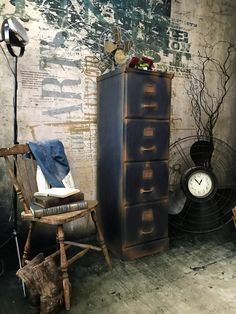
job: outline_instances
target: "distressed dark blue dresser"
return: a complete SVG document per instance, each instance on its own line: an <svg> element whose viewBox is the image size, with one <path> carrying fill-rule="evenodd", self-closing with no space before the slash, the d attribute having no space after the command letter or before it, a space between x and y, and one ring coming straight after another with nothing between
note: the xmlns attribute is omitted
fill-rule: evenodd
<svg viewBox="0 0 236 314"><path fill-rule="evenodd" d="M169 127L171 92L171 83L172 75L163 73L127 68L123 70L116 70L97 78L98 96L98 103L97 122L98 126L97 159L97 196L99 203L99 216L101 220L107 245L114 254L123 259L132 259L162 251L168 249L169 244L168 233L168 168L169 146Z"/></svg>

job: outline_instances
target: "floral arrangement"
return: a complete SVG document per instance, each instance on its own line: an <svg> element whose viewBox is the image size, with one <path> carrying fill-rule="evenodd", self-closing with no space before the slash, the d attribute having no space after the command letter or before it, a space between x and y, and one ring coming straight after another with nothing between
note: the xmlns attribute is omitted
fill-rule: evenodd
<svg viewBox="0 0 236 314"><path fill-rule="evenodd" d="M153 60L151 57L144 56L140 58L135 56L133 56L129 64L129 68L130 67L138 69L149 70L153 70L154 67Z"/></svg>

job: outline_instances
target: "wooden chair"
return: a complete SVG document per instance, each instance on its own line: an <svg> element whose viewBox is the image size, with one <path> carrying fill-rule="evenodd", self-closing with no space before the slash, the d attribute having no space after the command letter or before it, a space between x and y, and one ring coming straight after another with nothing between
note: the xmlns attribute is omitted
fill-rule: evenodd
<svg viewBox="0 0 236 314"><path fill-rule="evenodd" d="M21 214L21 219L29 221L29 228L22 259L22 266L24 266L29 257L31 245L31 239L33 230L36 223L46 224L50 226L56 226L57 234L57 240L59 244L59 249L49 256L55 257L55 256L60 255L60 267L62 274L65 307L68 311L70 308L70 285L68 273L68 266L86 254L89 250L102 251L110 271L112 267L108 252L101 229L96 218L97 201L88 201L88 209L80 210L63 214L47 216L40 218L34 218L31 213L29 204L32 200L33 194L37 190L36 177L36 164L29 147L27 144L18 144L8 148L0 148L0 157L4 158L6 163L6 167L9 173L19 200L23 206L23 210ZM91 215L93 221L96 229L99 246L69 241L64 241L64 224L81 218L87 215ZM78 253L73 255L69 260L66 255L66 251L72 246L75 246L81 249ZM28 158L26 158L26 153Z"/></svg>

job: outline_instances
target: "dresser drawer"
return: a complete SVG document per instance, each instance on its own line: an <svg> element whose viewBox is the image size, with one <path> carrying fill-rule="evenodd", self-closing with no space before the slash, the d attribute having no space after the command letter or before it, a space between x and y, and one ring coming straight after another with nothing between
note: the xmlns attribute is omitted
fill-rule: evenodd
<svg viewBox="0 0 236 314"><path fill-rule="evenodd" d="M125 204L133 204L137 203L157 200L164 197L168 197L168 163L165 161L156 161L152 162L140 162L124 163L124 200Z"/></svg>
<svg viewBox="0 0 236 314"><path fill-rule="evenodd" d="M152 76L130 73L127 79L127 93L125 113L125 117L137 117L148 118L169 119L170 109L170 86L171 82L169 78L165 77Z"/></svg>
<svg viewBox="0 0 236 314"><path fill-rule="evenodd" d="M164 159L168 159L169 151L169 122L160 120L154 120L130 119L126 119L124 123L125 123L125 146L126 146L124 159L127 161L135 161Z"/></svg>
<svg viewBox="0 0 236 314"><path fill-rule="evenodd" d="M133 206L125 208L124 221L124 246L127 247L166 237L167 237L168 233L168 200L163 200L163 201L141 205Z"/></svg>

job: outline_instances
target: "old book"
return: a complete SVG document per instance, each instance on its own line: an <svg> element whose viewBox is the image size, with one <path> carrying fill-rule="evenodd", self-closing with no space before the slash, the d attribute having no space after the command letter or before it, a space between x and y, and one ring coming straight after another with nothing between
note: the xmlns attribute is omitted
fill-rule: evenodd
<svg viewBox="0 0 236 314"><path fill-rule="evenodd" d="M61 214L74 211L80 210L88 208L88 204L87 201L83 200L80 201L68 204L60 205L47 208L42 208L42 207L37 205L37 204L32 203L30 204L30 208L32 213L35 218L40 218L44 216L48 216L52 215Z"/></svg>
<svg viewBox="0 0 236 314"><path fill-rule="evenodd" d="M33 202L38 205L44 208L52 207L55 206L62 205L79 201L84 200L84 193L80 192L75 193L77 194L73 194L67 197L63 198L52 196L41 196L35 195L33 198Z"/></svg>
<svg viewBox="0 0 236 314"><path fill-rule="evenodd" d="M35 191L34 196L54 196L62 198L64 198L77 193L81 191L80 190L75 188L68 188L61 187L57 188L50 188L43 191L36 192Z"/></svg>

